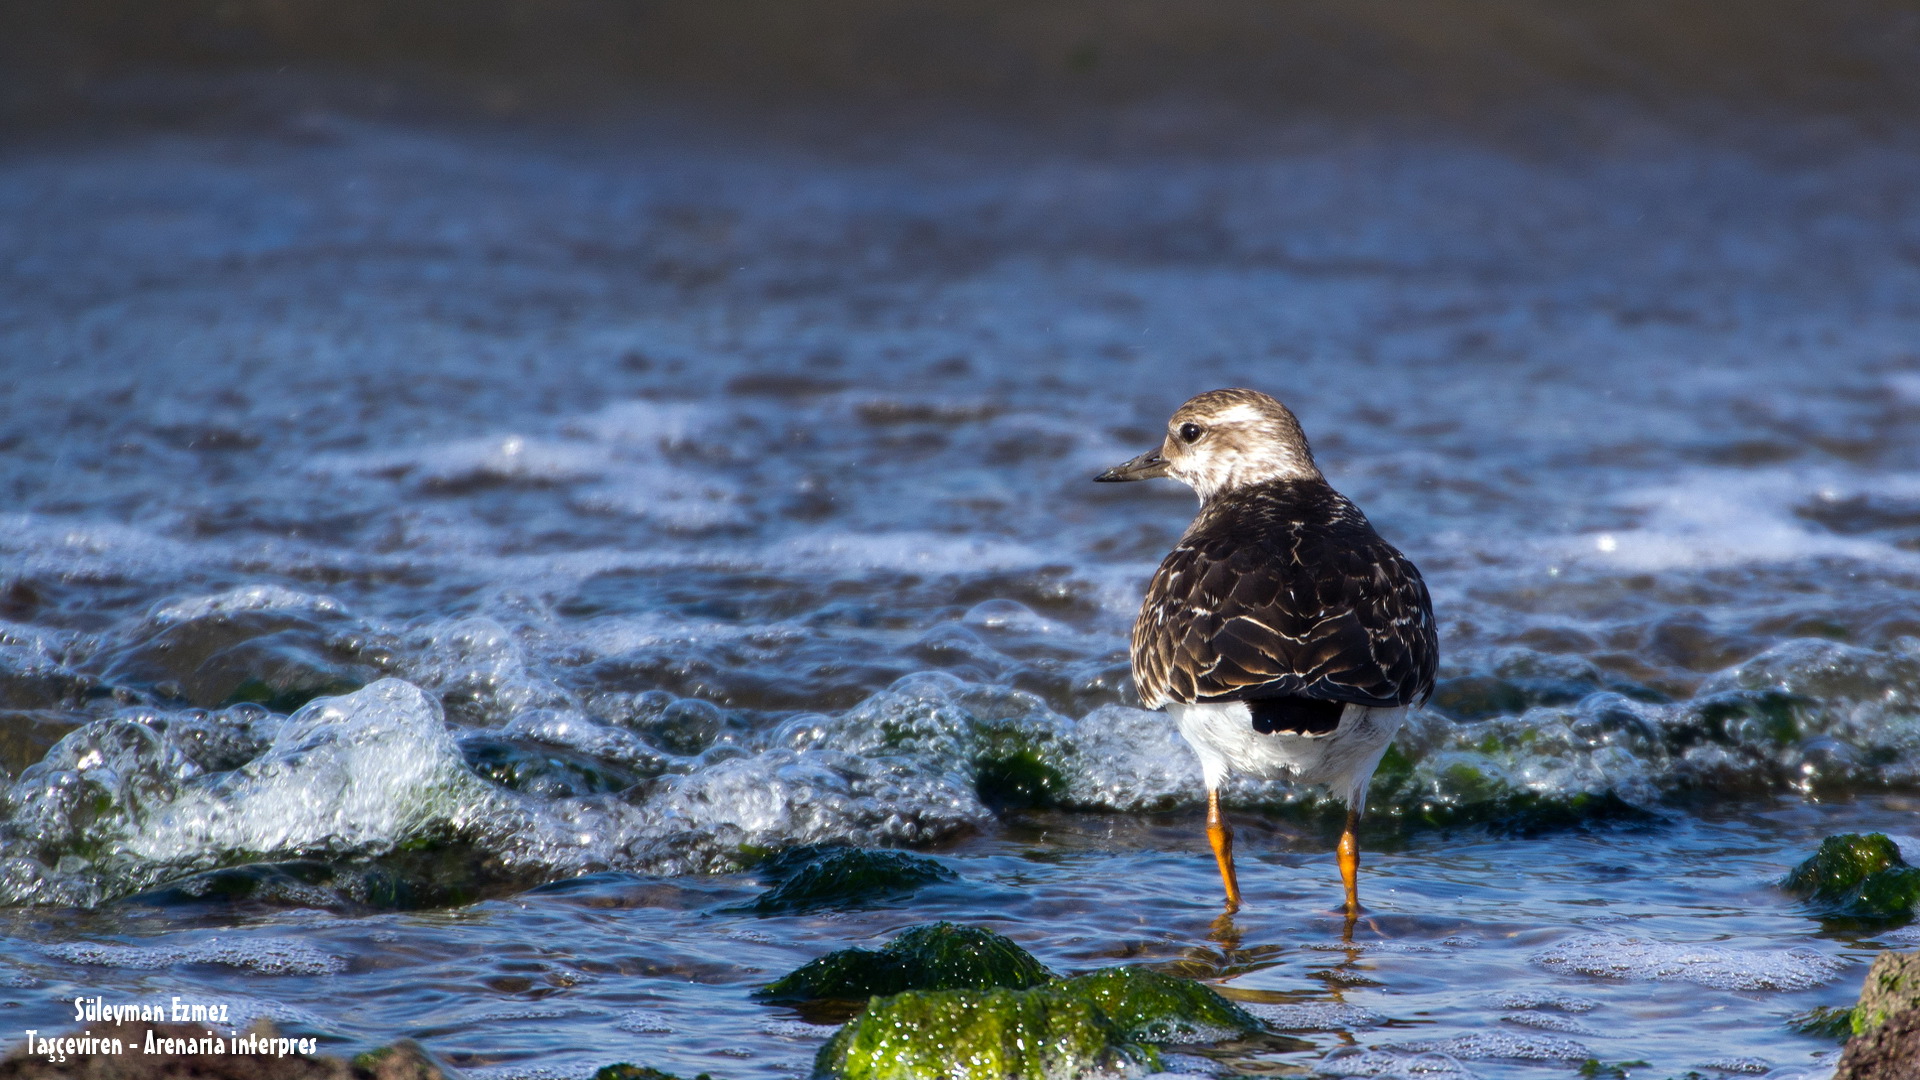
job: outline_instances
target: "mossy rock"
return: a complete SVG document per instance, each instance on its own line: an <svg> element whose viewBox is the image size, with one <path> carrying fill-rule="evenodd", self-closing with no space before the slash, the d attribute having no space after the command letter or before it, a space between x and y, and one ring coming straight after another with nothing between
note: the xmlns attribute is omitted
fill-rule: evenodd
<svg viewBox="0 0 1920 1080"><path fill-rule="evenodd" d="M445 1080L445 1075L418 1045L408 1039L396 1044L361 1053L352 1059L350 1066L355 1076L369 1077L373 1080Z"/></svg>
<svg viewBox="0 0 1920 1080"><path fill-rule="evenodd" d="M593 1080L681 1080L677 1075L649 1066L643 1067L625 1063L616 1063L601 1068L593 1075ZM704 1072L697 1075L693 1080L711 1080L710 1075Z"/></svg>
<svg viewBox="0 0 1920 1080"><path fill-rule="evenodd" d="M1782 883L1784 888L1818 908L1824 914L1832 917L1882 920L1910 918L1920 900L1920 869L1907 865L1896 844L1882 833L1866 834L1840 834L1826 838L1814 855L1794 868Z"/></svg>
<svg viewBox="0 0 1920 1080"><path fill-rule="evenodd" d="M1797 1033L1813 1037L1845 1041L1853 1032L1853 1007L1818 1007L1790 1016L1787 1022L1788 1027Z"/></svg>
<svg viewBox="0 0 1920 1080"><path fill-rule="evenodd" d="M777 884L744 908L755 913L770 914L806 911L824 908L854 906L907 894L929 883L953 879L957 876L938 859L899 851L877 851L845 846L811 846L787 851L762 864L761 873L780 879Z"/></svg>
<svg viewBox="0 0 1920 1080"><path fill-rule="evenodd" d="M976 796L995 812L1053 807L1063 800L1069 787L1066 777L1056 768L1046 763L1037 752L1028 749L980 759L974 763Z"/></svg>
<svg viewBox="0 0 1920 1080"><path fill-rule="evenodd" d="M1112 967L1053 984L1056 991L1082 997L1099 1007L1131 1039L1162 1043L1216 1042L1257 1032L1264 1028L1257 1018L1201 983L1139 967Z"/></svg>
<svg viewBox="0 0 1920 1080"><path fill-rule="evenodd" d="M913 991L870 1001L864 1012L842 1028L817 1054L814 1075L819 1080L916 1080L932 1075L955 1080L1055 1080L1101 1076L1137 1076L1160 1069L1159 1055L1153 1047L1129 1040L1123 1030L1086 996L1060 991L1056 984L1032 989Z"/></svg>
<svg viewBox="0 0 1920 1080"><path fill-rule="evenodd" d="M1833 1075L1833 1080L1911 1080L1920 1074L1920 1010L1909 1010L1891 1015L1884 1023L1847 1041Z"/></svg>
<svg viewBox="0 0 1920 1080"><path fill-rule="evenodd" d="M637 776L587 755L532 741L500 736L490 732L476 732L463 737L458 745L468 767L486 779L509 789L548 798L570 798L620 791L635 784Z"/></svg>
<svg viewBox="0 0 1920 1080"><path fill-rule="evenodd" d="M1011 939L985 929L940 922L907 929L878 951L858 948L837 951L817 959L755 992L762 1000L793 1001L828 999L862 999L914 990L1029 988L1049 981L1054 975Z"/></svg>
<svg viewBox="0 0 1920 1080"><path fill-rule="evenodd" d="M1866 977L1859 1000L1851 1012L1851 1032L1858 1037L1886 1022L1892 1015L1920 1006L1920 952L1884 951L1876 957Z"/></svg>

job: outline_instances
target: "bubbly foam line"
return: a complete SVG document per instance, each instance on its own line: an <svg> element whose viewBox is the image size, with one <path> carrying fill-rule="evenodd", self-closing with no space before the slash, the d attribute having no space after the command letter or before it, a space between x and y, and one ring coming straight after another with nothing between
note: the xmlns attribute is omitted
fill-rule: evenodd
<svg viewBox="0 0 1920 1080"><path fill-rule="evenodd" d="M139 946L83 942L54 943L43 947L45 953L68 963L134 969L163 969L184 964L207 963L241 967L263 974L325 975L347 970L347 961L301 942L288 939L249 937L237 942L225 942L217 938L183 945ZM253 1015L275 1016L272 1003L261 1003Z"/></svg>
<svg viewBox="0 0 1920 1080"><path fill-rule="evenodd" d="M1736 950L1708 944L1686 944L1608 934L1588 934L1564 940L1534 955L1533 962L1554 972L1639 981L1684 981L1719 990L1766 991L1799 991L1823 985L1838 977L1848 967L1848 960L1802 948L1782 950Z"/></svg>
<svg viewBox="0 0 1920 1080"><path fill-rule="evenodd" d="M1415 1054L1438 1053L1458 1060L1485 1061L1580 1062L1594 1057L1593 1051L1584 1044L1572 1039L1491 1031L1473 1033L1442 1039L1416 1041L1399 1044L1397 1048Z"/></svg>
<svg viewBox="0 0 1920 1080"><path fill-rule="evenodd" d="M651 726L613 727L535 672L524 636L489 618L426 624L409 664L418 683L386 678L347 696L318 699L284 720L254 706L173 716L135 709L74 731L6 791L11 814L0 850L0 889L17 902L95 903L189 871L292 856L376 857L412 840L456 836L508 866L541 878L611 867L671 875L737 867L741 849L836 841L879 846L924 844L990 823L978 784L1010 768L1066 807L1137 812L1193 804L1201 795L1199 767L1165 715L1110 703L1073 719L1030 692L931 671L905 677L841 714L805 714L689 758L667 755L649 742ZM1880 652L1818 640L1787 643L1708 681L1697 700L1658 706L1598 692L1577 703L1466 724L1416 712L1372 787L1375 813L1474 817L1579 808L1609 798L1654 809L1673 790L1750 789L1755 782L1884 784L1920 774L1920 651ZM542 797L496 787L469 769L434 694L474 697L472 722L652 777L627 794ZM1327 797L1283 781L1233 780L1225 794L1240 806L1313 806ZM1737 957L1684 962L1673 977L1737 980ZM240 752L245 763L208 773L192 754L229 762ZM699 722L718 731L724 717L710 706ZM982 615L1025 615L997 604Z"/></svg>
<svg viewBox="0 0 1920 1080"><path fill-rule="evenodd" d="M182 622L217 614L277 610L308 611L332 614L345 612L345 607L337 600L323 594L310 594L271 583L238 587L221 593L168 603L156 608L149 616L149 621L156 623Z"/></svg>
<svg viewBox="0 0 1920 1080"><path fill-rule="evenodd" d="M1338 1077L1364 1077L1373 1080L1480 1080L1480 1075L1452 1056L1440 1051L1404 1052L1389 1049L1344 1049L1329 1054L1318 1066L1328 1075Z"/></svg>
<svg viewBox="0 0 1920 1080"><path fill-rule="evenodd" d="M1920 567L1920 555L1877 539L1835 535L1795 515L1792 508L1853 490L1910 495L1920 490L1920 474L1859 474L1800 469L1746 470L1717 469L1689 471L1670 484L1628 490L1610 500L1641 520L1635 526L1541 541L1541 549L1548 557L1575 564L1593 564L1613 571L1648 572L1786 562L1805 559L1834 558L1910 570Z"/></svg>
<svg viewBox="0 0 1920 1080"><path fill-rule="evenodd" d="M68 735L7 790L6 801L14 810L3 848L5 873L0 882L9 902L91 903L152 885L168 876L235 863L301 856L378 854L438 828L459 829L500 813L504 800L465 768L435 702L410 683L387 678L345 697L317 699L276 726L271 742L256 758L229 772L204 773L166 733L131 717L96 721ZM50 848L50 866L33 857Z"/></svg>

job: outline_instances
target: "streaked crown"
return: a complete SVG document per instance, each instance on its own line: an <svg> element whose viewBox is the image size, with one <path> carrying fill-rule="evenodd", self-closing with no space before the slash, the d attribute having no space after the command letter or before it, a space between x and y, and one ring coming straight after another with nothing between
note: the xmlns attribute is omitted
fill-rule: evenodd
<svg viewBox="0 0 1920 1080"><path fill-rule="evenodd" d="M1187 401L1170 418L1162 451L1168 475L1193 487L1203 500L1225 491L1276 480L1324 480L1296 417L1286 406L1264 393L1240 387L1205 392Z"/></svg>

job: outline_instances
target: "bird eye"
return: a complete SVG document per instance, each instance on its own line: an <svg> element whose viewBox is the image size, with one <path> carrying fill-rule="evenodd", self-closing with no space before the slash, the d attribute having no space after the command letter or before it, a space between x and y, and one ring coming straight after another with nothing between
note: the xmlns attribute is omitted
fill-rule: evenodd
<svg viewBox="0 0 1920 1080"><path fill-rule="evenodd" d="M1190 444L1196 442L1205 431L1199 424L1188 422L1181 425L1177 432L1179 437L1185 442Z"/></svg>

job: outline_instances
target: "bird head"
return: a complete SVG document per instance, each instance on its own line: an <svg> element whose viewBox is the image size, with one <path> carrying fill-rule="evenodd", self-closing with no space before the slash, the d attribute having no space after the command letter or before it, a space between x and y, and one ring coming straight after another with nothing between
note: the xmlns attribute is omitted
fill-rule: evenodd
<svg viewBox="0 0 1920 1080"><path fill-rule="evenodd" d="M1283 404L1262 392L1237 388L1211 391L1192 398L1172 414L1162 445L1094 477L1097 482L1117 482L1167 476L1188 484L1204 500L1224 491L1275 480L1323 479L1297 419Z"/></svg>

